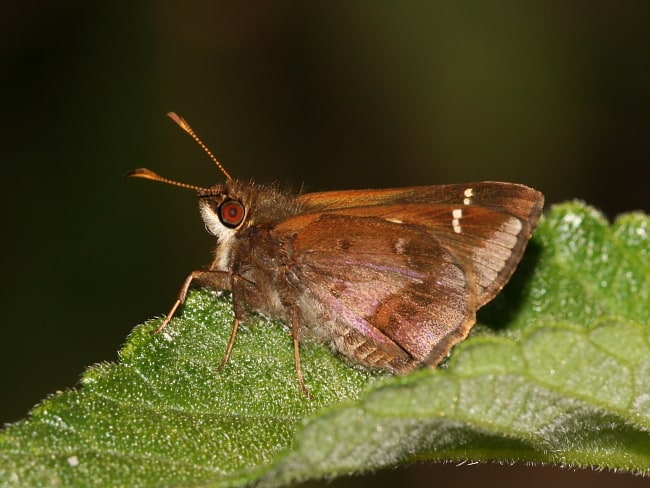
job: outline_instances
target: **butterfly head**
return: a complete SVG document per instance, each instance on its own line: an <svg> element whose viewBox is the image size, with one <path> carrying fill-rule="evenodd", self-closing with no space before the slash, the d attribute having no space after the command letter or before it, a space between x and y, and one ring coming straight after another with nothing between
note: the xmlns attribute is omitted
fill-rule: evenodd
<svg viewBox="0 0 650 488"><path fill-rule="evenodd" d="M132 171L125 176L143 178L197 191L201 216L209 233L217 237L221 246L230 241L239 232L245 228L255 225L271 226L280 220L299 212L301 207L294 195L273 186L257 185L253 182L243 183L239 180L235 180L205 145L183 118L170 111L168 116L196 141L225 176L227 181L209 187L205 187L189 184L166 178L146 168L140 168Z"/></svg>

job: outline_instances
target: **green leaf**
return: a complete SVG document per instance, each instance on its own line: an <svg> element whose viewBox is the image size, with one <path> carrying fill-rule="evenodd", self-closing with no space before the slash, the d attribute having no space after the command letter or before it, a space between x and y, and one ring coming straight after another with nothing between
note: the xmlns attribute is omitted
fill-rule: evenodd
<svg viewBox="0 0 650 488"><path fill-rule="evenodd" d="M304 346L301 360L314 401L302 395L295 376L291 335L279 324L258 319L241 330L230 362L224 371L217 370L228 340L233 319L229 298L198 290L190 295L182 316L156 337L149 334L159 320L135 328L121 352L119 364L100 364L87 370L78 389L52 395L32 411L30 417L0 432L0 484L11 486L241 486L254 483L271 487L299 480L340 475L420 460L479 460L524 461L604 468L650 474L650 226L648 216L629 213L610 226L599 213L578 203L556 206L542 222L515 277L494 302L482 310L473 335L453 350L450 360L438 370L424 369L403 377L380 375L349 366L322 346Z"/></svg>

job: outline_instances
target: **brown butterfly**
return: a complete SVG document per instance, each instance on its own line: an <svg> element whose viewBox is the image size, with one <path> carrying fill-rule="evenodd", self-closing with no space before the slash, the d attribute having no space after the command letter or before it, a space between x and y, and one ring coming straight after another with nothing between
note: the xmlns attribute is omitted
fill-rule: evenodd
<svg viewBox="0 0 650 488"><path fill-rule="evenodd" d="M221 367L225 367L235 343L238 327L251 311L290 324L293 335L296 371L302 390L309 396L301 369L299 347L303 339L325 342L354 363L404 374L422 365L435 366L465 337L476 322L476 311L494 298L512 276L542 212L544 197L539 191L516 183L486 182L376 190L357 190L291 194L274 187L234 180L180 116L170 112L169 116L198 142L225 175L226 182L205 188L166 179L147 169L137 169L128 174L198 191L200 211L208 232L217 238L214 260L206 270L193 271L184 282L176 302L156 333L165 328L185 298L191 283L231 292L236 320Z"/></svg>

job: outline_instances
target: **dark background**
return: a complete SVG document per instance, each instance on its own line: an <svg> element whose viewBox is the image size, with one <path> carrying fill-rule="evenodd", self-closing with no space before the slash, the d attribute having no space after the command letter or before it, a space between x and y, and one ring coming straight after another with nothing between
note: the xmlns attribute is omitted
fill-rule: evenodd
<svg viewBox="0 0 650 488"><path fill-rule="evenodd" d="M581 198L613 217L624 210L650 209L650 5L646 2L466 2L449 5L433 2L345 1L323 2L83 2L67 1L2 5L0 53L2 197L2 353L0 357L0 423L17 420L49 393L74 386L86 366L113 359L131 329L146 319L166 313L187 272L209 262L211 243L198 215L194 193L121 177L131 168L147 166L170 178L208 186L223 178L190 138L163 116L172 109L185 116L235 177L288 182L314 190L416 185L494 179L526 183L544 191L548 203ZM335 487L382 482L420 486L478 479L484 487L507 482L571 484L641 486L641 478L536 468L460 467L424 466L335 482Z"/></svg>

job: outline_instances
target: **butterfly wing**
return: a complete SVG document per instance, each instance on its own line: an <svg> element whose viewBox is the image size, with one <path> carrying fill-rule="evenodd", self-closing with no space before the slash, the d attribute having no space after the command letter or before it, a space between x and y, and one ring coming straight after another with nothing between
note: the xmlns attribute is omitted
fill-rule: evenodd
<svg viewBox="0 0 650 488"><path fill-rule="evenodd" d="M318 304L322 303L321 316L312 318L329 324L338 350L365 364L386 367L399 372L412 368L414 363L437 364L448 352L451 347L465 337L474 323L476 310L492 299L508 280L520 258L541 213L543 198L540 193L524 186L505 183L479 183L471 185L449 185L445 186L363 192L332 192L304 195L302 203L313 210L280 223L275 230L293 235L292 255L294 279L308 288Z"/></svg>

